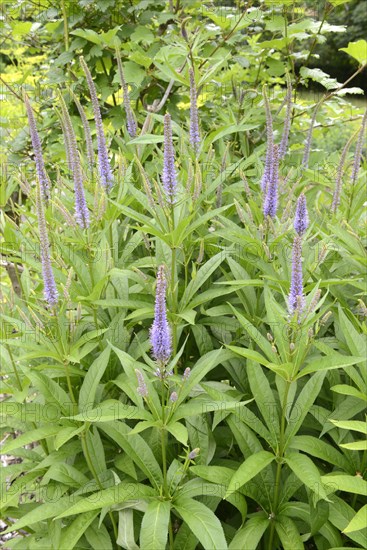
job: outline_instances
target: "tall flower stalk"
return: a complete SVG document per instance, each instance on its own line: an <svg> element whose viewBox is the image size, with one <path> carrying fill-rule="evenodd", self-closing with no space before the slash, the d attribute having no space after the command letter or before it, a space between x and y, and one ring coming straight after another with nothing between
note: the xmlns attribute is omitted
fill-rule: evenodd
<svg viewBox="0 0 367 550"><path fill-rule="evenodd" d="M120 80L123 92L123 103L126 115L126 119L127 129L129 134L132 138L136 137L137 131L137 126L135 118L133 112L131 108L129 92L127 84L125 79L119 50L116 47L116 55L117 61Z"/></svg>
<svg viewBox="0 0 367 550"><path fill-rule="evenodd" d="M167 112L164 117L164 161L162 179L163 186L166 196L167 202L171 204L175 202L177 191L177 179L176 170L174 162L174 152L172 134L171 117Z"/></svg>
<svg viewBox="0 0 367 550"><path fill-rule="evenodd" d="M41 187L39 181L37 181L36 200L36 205L39 229L40 249L42 272L44 287L44 296L47 303L52 307L56 306L58 299L58 293L53 273L49 251L50 247L44 211L43 200L41 194Z"/></svg>
<svg viewBox="0 0 367 550"><path fill-rule="evenodd" d="M154 358L158 363L162 371L165 365L167 364L172 353L171 330L167 319L166 302L166 292L167 282L166 280L164 267L162 264L158 269L156 288L155 308L155 312L153 324L150 330L150 339L152 347L152 354Z"/></svg>
<svg viewBox="0 0 367 550"><path fill-rule="evenodd" d="M278 146L273 144L273 152L271 160L271 169L266 186L263 207L263 212L265 217L275 218L277 210L278 204L279 168L278 170L279 164Z"/></svg>
<svg viewBox="0 0 367 550"><path fill-rule="evenodd" d="M309 220L307 208L307 204L306 197L303 192L298 198L295 216L294 223L294 228L298 235L301 236L305 233L307 229L309 224Z"/></svg>
<svg viewBox="0 0 367 550"><path fill-rule="evenodd" d="M350 147L352 141L355 136L354 133L348 140L342 151L336 174L336 181L333 196L331 208L332 213L335 213L340 203L340 198L343 180L344 168L346 157Z"/></svg>
<svg viewBox="0 0 367 550"><path fill-rule="evenodd" d="M35 157L36 170L37 172L41 195L43 200L48 201L50 193L49 182L44 163L40 138L37 129L33 111L28 98L26 94L24 97L27 113L29 125L32 144Z"/></svg>
<svg viewBox="0 0 367 550"><path fill-rule="evenodd" d="M197 90L196 88L194 71L191 67L189 70L190 86L190 141L191 145L196 153L198 153L200 142L199 122L197 102Z"/></svg>
<svg viewBox="0 0 367 550"><path fill-rule="evenodd" d="M113 185L113 177L109 161L102 119L95 86L90 72L83 57L80 57L80 63L85 73L90 93L96 127L98 155L98 163L100 179L102 185L108 192Z"/></svg>
<svg viewBox="0 0 367 550"><path fill-rule="evenodd" d="M286 115L284 121L283 132L281 142L279 148L279 159L281 160L285 157L287 150L288 143L291 124L292 100L292 89L291 80L289 75L287 72L287 83L286 106Z"/></svg>
<svg viewBox="0 0 367 550"><path fill-rule="evenodd" d="M261 187L262 191L266 191L267 186L271 178L273 170L274 147L273 134L273 124L269 101L264 87L263 93L264 101L266 116L266 126L267 146L265 162L265 166L263 176L261 182Z"/></svg>
<svg viewBox="0 0 367 550"><path fill-rule="evenodd" d="M354 185L357 179L358 174L360 167L360 163L361 159L364 140L364 135L366 130L367 120L367 108L362 119L362 123L356 146L352 171L351 178L351 185Z"/></svg>
<svg viewBox="0 0 367 550"><path fill-rule="evenodd" d="M69 160L74 182L75 208L75 217L78 224L81 228L86 228L90 225L89 213L86 202L83 184L83 175L74 128L64 100L60 93L60 99L66 134L67 146L69 150Z"/></svg>
<svg viewBox="0 0 367 550"><path fill-rule="evenodd" d="M292 260L292 264L291 285L288 300L288 306L290 314L292 315L296 312L300 316L305 306L305 302L303 290L302 258L302 239L298 234L294 239L293 243Z"/></svg>

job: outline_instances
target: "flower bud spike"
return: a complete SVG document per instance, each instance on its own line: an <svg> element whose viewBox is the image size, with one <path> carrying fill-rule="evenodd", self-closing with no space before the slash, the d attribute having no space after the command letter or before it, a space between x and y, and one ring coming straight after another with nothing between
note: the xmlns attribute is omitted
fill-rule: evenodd
<svg viewBox="0 0 367 550"><path fill-rule="evenodd" d="M172 352L171 335L171 330L167 319L166 304L166 288L167 284L163 265L161 265L158 270L156 288L155 311L153 324L150 330L150 339L152 347L152 353L155 360L162 365L166 365L170 358Z"/></svg>
<svg viewBox="0 0 367 550"><path fill-rule="evenodd" d="M84 71L89 89L95 119L97 139L98 159L98 165L101 185L108 191L113 187L113 177L109 161L102 119L96 91L95 85L88 67L87 66L83 57L80 57L80 62Z"/></svg>
<svg viewBox="0 0 367 550"><path fill-rule="evenodd" d="M36 169L40 187L41 197L46 203L49 198L50 193L49 184L49 180L45 169L40 138L37 129L34 114L27 95L24 96L27 113L31 138L35 159Z"/></svg>

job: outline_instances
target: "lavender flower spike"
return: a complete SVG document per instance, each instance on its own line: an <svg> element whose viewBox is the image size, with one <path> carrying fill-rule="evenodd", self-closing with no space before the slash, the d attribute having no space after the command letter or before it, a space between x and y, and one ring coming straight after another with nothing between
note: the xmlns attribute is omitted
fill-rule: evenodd
<svg viewBox="0 0 367 550"><path fill-rule="evenodd" d="M129 92L127 84L124 77L123 69L121 60L120 53L116 47L116 55L120 80L123 91L123 102L126 115L127 130L131 138L136 137L137 131L137 126L132 109L131 109Z"/></svg>
<svg viewBox="0 0 367 550"><path fill-rule="evenodd" d="M113 185L113 177L109 161L102 119L98 102L97 93L91 74L85 62L83 57L80 57L80 62L85 73L90 93L93 108L96 127L98 156L98 164L101 184L108 192Z"/></svg>
<svg viewBox="0 0 367 550"><path fill-rule="evenodd" d="M35 157L36 169L40 186L41 194L43 200L47 201L49 198L49 181L45 169L40 138L38 133L34 116L33 111L28 98L27 95L24 96L27 113L29 124L31 139Z"/></svg>
<svg viewBox="0 0 367 550"><path fill-rule="evenodd" d="M291 284L288 302L288 306L290 314L294 314L297 310L298 315L301 314L305 306L305 301L303 291L302 261L302 242L301 238L298 234L294 239L293 245L292 262L292 267Z"/></svg>
<svg viewBox="0 0 367 550"><path fill-rule="evenodd" d="M273 150L274 146L273 137L273 125L271 112L269 102L266 93L265 88L263 92L264 97L264 101L266 114L266 126L267 144L267 148L265 162L265 167L263 176L261 182L261 187L262 191L266 190L269 181L273 170L272 162L273 164Z"/></svg>
<svg viewBox="0 0 367 550"><path fill-rule="evenodd" d="M190 142L196 154L198 152L200 143L199 122L198 114L197 101L197 91L195 81L194 71L191 67L189 71L190 85Z"/></svg>
<svg viewBox="0 0 367 550"><path fill-rule="evenodd" d="M154 321L150 331L150 339L152 346L152 352L153 356L162 366L167 364L172 353L171 336L171 331L168 323L166 309L166 281L163 264L161 265L158 270L156 289L155 312Z"/></svg>
<svg viewBox="0 0 367 550"><path fill-rule="evenodd" d="M88 228L90 223L89 214L85 198L83 183L83 174L78 151L76 138L69 113L68 113L66 105L62 96L60 95L61 106L64 119L67 145L69 152L69 159L74 181L75 209L75 217L78 224L81 228Z"/></svg>
<svg viewBox="0 0 367 550"><path fill-rule="evenodd" d="M138 384L137 390L140 395L144 398L146 398L148 395L148 389L143 376L140 370L136 369L135 368L135 372L137 376Z"/></svg>
<svg viewBox="0 0 367 550"><path fill-rule="evenodd" d="M362 124L358 138L355 151L354 160L351 177L351 184L354 185L356 181L358 174L360 166L360 162L362 154L363 141L367 123L367 108L362 119Z"/></svg>
<svg viewBox="0 0 367 550"><path fill-rule="evenodd" d="M309 219L308 215L306 198L303 192L298 198L295 216L294 223L294 228L300 237L305 233L308 227L309 223Z"/></svg>
<svg viewBox="0 0 367 550"><path fill-rule="evenodd" d="M170 397L170 401L173 403L177 401L178 397L177 391L176 393L175 391L171 393Z"/></svg>
<svg viewBox="0 0 367 550"><path fill-rule="evenodd" d="M56 306L58 299L58 293L53 273L49 251L50 246L48 236L41 194L41 190L39 182L37 182L36 202L39 230L42 272L44 285L44 298L51 307Z"/></svg>
<svg viewBox="0 0 367 550"><path fill-rule="evenodd" d="M286 154L289 136L291 124L292 100L292 87L290 78L288 73L287 75L287 83L286 106L286 114L284 122L283 131L281 142L279 148L279 158L282 159L284 158Z"/></svg>
<svg viewBox="0 0 367 550"><path fill-rule="evenodd" d="M165 191L167 200L170 204L174 204L177 188L177 179L174 161L174 152L172 136L171 117L167 112L164 118L164 163L162 177L163 186Z"/></svg>
<svg viewBox="0 0 367 550"><path fill-rule="evenodd" d="M271 161L271 171L269 175L269 180L266 186L265 193L263 208L263 212L265 217L270 216L270 218L275 218L277 210L278 202L278 178L279 180L278 171L279 161L278 150L278 146L274 144L273 149L273 153Z"/></svg>

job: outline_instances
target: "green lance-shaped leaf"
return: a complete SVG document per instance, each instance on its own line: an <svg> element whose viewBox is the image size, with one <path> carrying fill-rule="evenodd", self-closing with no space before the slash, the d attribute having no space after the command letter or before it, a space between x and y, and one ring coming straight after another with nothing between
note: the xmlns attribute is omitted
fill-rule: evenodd
<svg viewBox="0 0 367 550"><path fill-rule="evenodd" d="M301 370L297 378L300 378L308 374L315 372L325 371L333 369L342 368L357 364L365 361L365 357L351 356L345 356L336 353L331 355L319 358L310 362L306 367Z"/></svg>
<svg viewBox="0 0 367 550"><path fill-rule="evenodd" d="M277 517L275 525L276 530L282 544L283 550L304 550L304 546L298 529L295 523L289 518L286 516L282 515Z"/></svg>
<svg viewBox="0 0 367 550"><path fill-rule="evenodd" d="M154 495L154 490L150 487L142 484L123 482L112 487L91 494L87 497L80 500L57 516L59 518L77 514L83 514L90 511L111 506L129 501L133 501L150 497Z"/></svg>
<svg viewBox="0 0 367 550"><path fill-rule="evenodd" d="M89 405L93 406L98 385L107 367L110 355L110 348L106 348L91 365L89 368L82 385L79 396L79 409L82 413Z"/></svg>
<svg viewBox="0 0 367 550"><path fill-rule="evenodd" d="M233 353L230 351L221 349L217 349L209 352L200 358L192 369L190 375L183 385L178 399L176 407L189 395L194 386L200 382L205 377L207 373L219 364L229 359L233 358Z"/></svg>
<svg viewBox="0 0 367 550"><path fill-rule="evenodd" d="M142 521L140 535L140 550L153 550L162 549L166 547L171 506L170 501L154 500L149 504Z"/></svg>
<svg viewBox="0 0 367 550"><path fill-rule="evenodd" d="M296 435L305 418L319 393L321 389L326 373L325 371L315 374L310 378L301 391L293 407L290 415L286 432L286 447L293 435Z"/></svg>
<svg viewBox="0 0 367 550"><path fill-rule="evenodd" d="M188 304L194 295L210 276L218 267L224 259L224 256L222 252L220 252L208 260L198 271L195 278L188 285L182 297L180 304L180 311L185 310Z"/></svg>
<svg viewBox="0 0 367 550"><path fill-rule="evenodd" d="M227 491L226 496L237 490L242 486L249 481L265 468L275 459L275 455L267 451L261 451L254 454L249 457L245 461L234 474L231 479Z"/></svg>
<svg viewBox="0 0 367 550"><path fill-rule="evenodd" d="M225 538L222 526L219 520L211 510L201 502L195 500L190 498L185 498L181 497L174 501L174 507L181 516L184 521L203 546L205 550L227 550L228 546Z"/></svg>
<svg viewBox="0 0 367 550"><path fill-rule="evenodd" d="M229 546L229 550L237 550L241 548L248 550L257 550L260 541L264 533L270 524L269 520L262 512L261 515L258 515L251 518L246 522L244 527L237 531Z"/></svg>
<svg viewBox="0 0 367 550"><path fill-rule="evenodd" d="M8 528L5 532L6 533L21 529L25 527L57 516L69 508L72 501L77 502L81 500L79 497L73 497L68 495L57 500L52 500L52 502L47 502L43 504L40 504L29 512L24 514L23 516Z"/></svg>
<svg viewBox="0 0 367 550"><path fill-rule="evenodd" d="M97 548L105 550L113 550L111 539L108 530L104 524L99 525L98 517L89 527L85 532L85 536L92 549L93 548Z"/></svg>
<svg viewBox="0 0 367 550"><path fill-rule="evenodd" d="M116 421L115 422L101 423L97 426L102 430L117 443L146 475L150 479L151 483L157 486L157 487L161 485L163 479L160 467L150 447L139 434L130 435L131 428L122 422Z"/></svg>
<svg viewBox="0 0 367 550"><path fill-rule="evenodd" d="M60 541L59 548L67 548L71 550L75 547L80 538L93 521L99 512L97 511L89 511L78 517L72 521L72 523L62 529Z"/></svg>
<svg viewBox="0 0 367 550"><path fill-rule="evenodd" d="M347 533L360 530L365 529L367 528L367 504L366 504L358 511L354 517L343 531L343 533Z"/></svg>
<svg viewBox="0 0 367 550"><path fill-rule="evenodd" d="M358 476L353 476L345 474L333 474L325 475L321 477L322 482L327 486L328 492L342 491L360 495L365 496L367 495L367 482L362 478Z"/></svg>
<svg viewBox="0 0 367 550"><path fill-rule="evenodd" d="M134 524L134 510L131 508L125 508L121 510L120 509L119 514L118 537L116 541L117 545L118 545L125 549L134 550L139 550L139 548L135 541Z"/></svg>
<svg viewBox="0 0 367 550"><path fill-rule="evenodd" d="M2 454L8 454L15 449L31 443L37 441L56 435L61 428L56 425L48 425L26 432L13 439L10 440L1 448Z"/></svg>
<svg viewBox="0 0 367 550"><path fill-rule="evenodd" d="M310 458L300 453L290 452L286 457L286 462L290 468L301 481L314 492L318 500L321 499L328 500L327 494L323 486L320 474L316 466Z"/></svg>

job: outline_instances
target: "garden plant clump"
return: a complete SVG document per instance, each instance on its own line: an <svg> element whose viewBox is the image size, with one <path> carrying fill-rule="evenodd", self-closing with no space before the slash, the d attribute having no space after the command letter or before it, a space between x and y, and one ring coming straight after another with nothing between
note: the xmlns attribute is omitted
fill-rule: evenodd
<svg viewBox="0 0 367 550"><path fill-rule="evenodd" d="M329 15L347 8L348 0L331 0L315 11L309 3L268 0L257 2L137 1L63 2L60 8L21 2L4 15L4 27L13 33L14 43L3 40L7 57L13 61L16 45L22 57L4 68L6 154L2 154L1 213L1 419L3 463L1 503L4 547L17 549L236 550L332 550L367 547L366 307L366 106L349 99L364 93L352 80L367 71L367 42L363 39L348 43L336 55L353 59L355 71L340 82L314 66L319 48L329 34L347 32L344 26L328 24ZM305 96L304 89L313 83L319 86Z"/></svg>

